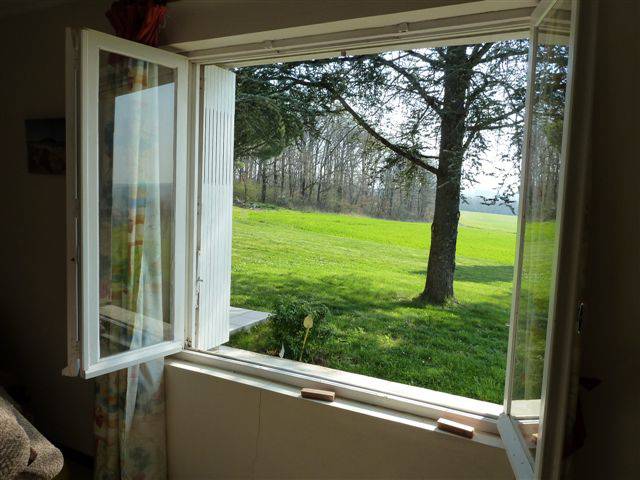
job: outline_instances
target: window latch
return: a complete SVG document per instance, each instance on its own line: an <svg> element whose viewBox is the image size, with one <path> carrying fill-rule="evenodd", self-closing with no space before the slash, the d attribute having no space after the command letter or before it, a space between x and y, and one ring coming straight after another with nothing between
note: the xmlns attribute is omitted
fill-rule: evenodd
<svg viewBox="0 0 640 480"><path fill-rule="evenodd" d="M196 280L195 289L196 293L195 310L199 310L200 306L200 302L201 284L204 280L200 277L199 276Z"/></svg>

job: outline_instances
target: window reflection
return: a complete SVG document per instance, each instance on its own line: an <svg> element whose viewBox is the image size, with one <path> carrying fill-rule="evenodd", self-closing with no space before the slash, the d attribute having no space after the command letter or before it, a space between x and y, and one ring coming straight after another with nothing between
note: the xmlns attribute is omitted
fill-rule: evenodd
<svg viewBox="0 0 640 480"><path fill-rule="evenodd" d="M174 70L159 65L103 51L100 55L99 124L99 154L100 342L101 357L150 345L172 339L171 318L171 264L173 245L174 214L173 183L175 154L174 148L175 96Z"/></svg>
<svg viewBox="0 0 640 480"><path fill-rule="evenodd" d="M555 264L558 223L559 192L561 179L563 130L567 84L570 22L571 14L569 2L559 2L547 15L538 28L538 40L535 63L535 78L532 105L531 125L529 135L529 154L526 172L526 190L523 197L525 217L521 280L518 302L518 320L515 345L516 353L511 409L511 414L520 420L522 432L534 455L537 438L537 420L539 416L546 341Z"/></svg>

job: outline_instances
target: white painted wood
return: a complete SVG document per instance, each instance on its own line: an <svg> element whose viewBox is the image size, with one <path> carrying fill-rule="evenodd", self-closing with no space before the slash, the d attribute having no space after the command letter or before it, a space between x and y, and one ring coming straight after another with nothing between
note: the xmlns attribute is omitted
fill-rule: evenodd
<svg viewBox="0 0 640 480"><path fill-rule="evenodd" d="M591 136L584 133L589 130L593 114L593 96L595 81L595 55L598 39L593 35L583 35L582 32L595 31L597 20L597 9L589 8L583 3L573 0L573 41L569 44L574 53L569 70L572 78L580 79L579 83L570 81L572 104L568 120L574 127L570 129L567 148L567 174L564 212L581 212L575 215L566 215L563 223L558 262L558 278L577 280L559 283L556 300L554 336L549 340L549 349L552 353L551 360L553 367L547 370L543 381L544 403L543 409L545 426L543 436L539 442L540 464L536 471L539 478L559 479L562 472L561 467L564 457L565 429L569 410L576 407L576 398L568 394L577 381L572 374L576 355L574 344L578 342L578 306L584 299L584 269L586 262L587 245L584 238L587 227L587 209L589 185L589 157L591 150Z"/></svg>
<svg viewBox="0 0 640 480"><path fill-rule="evenodd" d="M76 123L78 163L77 167L78 223L79 248L78 261L79 278L77 283L80 302L78 309L78 321L80 333L80 374L88 378L179 351L184 342L184 320L187 313L185 302L185 290L188 280L186 275L187 205L187 123L188 61L182 56L91 30L83 29L79 31L80 42L79 106L80 122ZM173 339L159 344L100 359L99 342L99 207L98 188L99 142L98 119L99 97L99 51L108 51L162 65L175 70L176 74L175 163L174 172L174 234L172 304Z"/></svg>
<svg viewBox="0 0 640 480"><path fill-rule="evenodd" d="M574 297L558 298L558 278L569 284L577 284L579 272L567 265L565 258L569 252L576 250L576 236L581 236L581 231L567 231L566 217L568 212L567 189L573 104L578 26L579 4L578 0L569 0L571 7L571 17L569 41L569 54L561 152L561 168L559 181L557 222L558 226L552 275L552 288L550 292L549 313L541 393L539 437L534 467L535 478L561 478L560 465L562 456L564 439L564 427L566 419L568 387L570 380L570 356L573 334L573 316L561 319L557 315L558 311L562 312L563 300L572 302L568 308L575 312L577 308ZM550 377L552 368L556 373L554 388L561 393L556 395L553 406L554 422L548 424L547 419L549 403ZM580 170L572 170L572 176L580 177ZM562 4L561 0L553 6ZM570 322L567 329L566 321Z"/></svg>
<svg viewBox="0 0 640 480"><path fill-rule="evenodd" d="M237 384L250 386L265 391L277 393L299 399L302 388L313 388L284 383L261 376L257 377L235 369L222 368L213 364L196 363L184 359L182 354L166 359L165 366L188 370L196 381L203 381L208 376L213 375L217 377ZM405 423L408 419L413 427L428 426L429 430L439 435L450 436L450 434L437 429L436 419L428 416L418 415L375 404L359 399L353 399L336 392L334 402L321 404L330 408L346 408L355 413L367 415L373 415L393 423ZM479 443L496 448L502 448L502 442L497 434L483 431L476 429L473 439L464 439L464 442ZM196 353L196 355L207 355L202 353ZM247 413L243 411L243 415Z"/></svg>
<svg viewBox="0 0 640 480"><path fill-rule="evenodd" d="M77 173L77 150L79 114L79 70L80 40L78 31L68 28L66 32L65 93L66 104L65 109L66 153L66 211L67 221L66 230L67 252L66 284L67 290L67 364L61 373L66 376L78 376L80 369L80 361L78 311L78 258L79 250L78 225L79 219Z"/></svg>
<svg viewBox="0 0 640 480"><path fill-rule="evenodd" d="M517 329L519 314L519 300L523 262L523 253L526 224L525 214L526 208L526 197L522 194L527 191L529 183L530 146L531 124L533 101L533 94L535 83L536 55L537 35L536 30L532 27L530 35L529 56L525 121L521 167L520 196L517 230L517 239L513 281L512 301L510 313L510 322L504 395L504 408L506 413L510 415L511 409L512 393L516 360Z"/></svg>
<svg viewBox="0 0 640 480"><path fill-rule="evenodd" d="M359 402L435 420L443 417L472 426L478 431L494 435L498 434L496 422L501 409L499 405L426 389L404 385L320 366L307 364L223 346L213 352L200 352L185 350L172 357L170 361L175 360L188 362L196 366L209 366L236 373L299 388L309 387L334 391L337 398ZM415 393L410 396L403 396L406 389L413 389ZM418 389L421 393L415 394Z"/></svg>
<svg viewBox="0 0 640 480"><path fill-rule="evenodd" d="M188 285L192 287L186 289L188 313L185 324L185 347L192 347L195 334L197 292L196 294L197 264L198 258L197 254L199 229L198 228L199 212L198 208L199 200L199 154L200 136L202 117L200 96L201 88L201 81L199 73L201 67L190 62L189 67L188 120L188 185L187 250L188 258L187 269Z"/></svg>
<svg viewBox="0 0 640 480"><path fill-rule="evenodd" d="M280 37L283 33L273 32L271 37L265 37L266 33L258 35L262 40L258 41L249 40L250 36L243 36L240 42L230 45L231 39L212 40L205 43L221 45L213 48L197 48L187 45L187 55L193 60L227 66L239 66L266 63L275 59L279 61L292 61L311 57L315 58L338 55L343 51L348 50L350 54L361 54L426 46L464 45L469 44L526 37L529 30L532 7L524 3L519 5L513 3L506 9L435 18L361 28L352 28L340 31L290 37Z"/></svg>
<svg viewBox="0 0 640 480"><path fill-rule="evenodd" d="M563 324L562 340L556 339L558 307L566 309L561 298L557 298L558 282L562 265L561 250L566 234L563 221L567 205L565 194L567 179L568 149L571 132L572 96L574 76L578 4L577 0L571 0L572 6L569 46L569 63L565 104L561 153L561 168L559 182L557 218L558 232L553 261L541 396L538 401L530 401L534 409L538 405L538 437L535 459L524 441L520 430L526 422L511 416L512 399L512 388L515 366L515 347L517 331L520 283L522 266L521 253L524 241L524 216L525 200L521 195L516 267L514 274L514 288L505 389L505 414L499 418L498 425L512 466L517 478L560 478L559 461L561 456L566 408L566 396L570 373L568 365L571 340L571 328ZM530 57L524 156L522 169L524 173L520 192L526 192L530 159L529 136L531 128L532 93L535 81L536 62L535 57L539 39L538 27L553 8L560 4L562 0L543 0L532 16L532 27ZM555 384L565 394L556 397L556 407L561 412L555 412L555 423L547 426L546 422L551 369L557 358L562 359L563 375L558 375ZM550 428L555 442L546 447L545 441L547 437L545 427ZM572 251L575 247L575 236L579 232L571 232L570 245L565 245L565 250ZM568 275L563 277L568 283L572 277ZM530 418L536 418L532 409Z"/></svg>
<svg viewBox="0 0 640 480"><path fill-rule="evenodd" d="M189 209L188 186L189 179L188 172L188 118L189 110L188 106L189 96L189 63L183 56L172 54L165 60L165 56L168 52L158 49L152 49L154 54L158 54L156 63L174 68L176 72L175 113L175 139L174 198L175 206L174 221L173 276L172 288L173 296L173 341L184 346L186 320L190 317L190 308L186 301L190 298L187 293L189 282L188 270L190 257L189 244Z"/></svg>
<svg viewBox="0 0 640 480"><path fill-rule="evenodd" d="M198 257L196 282L197 302L194 347L199 350L207 350L227 342L229 337L229 323L231 267L233 177L233 158L235 95L235 75L231 72L212 65L202 67L202 128L200 152L199 213Z"/></svg>
<svg viewBox="0 0 640 480"><path fill-rule="evenodd" d="M498 429L506 450L509 461L517 480L532 480L534 475L532 464L532 459L529 453L522 436L510 415L502 414L498 419Z"/></svg>
<svg viewBox="0 0 640 480"><path fill-rule="evenodd" d="M410 30L412 25L421 22L446 19L461 24L460 19L480 14L493 13L497 18L506 10L528 9L529 13L535 9L539 0L481 0L482 1L466 2L454 1L442 6L380 14L371 16L365 16L367 12L363 11L360 17L327 22L236 34L226 36L212 35L211 32L218 33L213 29L203 30L196 36L201 40L191 40L180 41L167 45L168 50L182 53L201 51L230 46L245 45L279 39L288 39L328 34L335 34L347 32L357 32L367 29L396 26L396 33L401 25L408 25L410 29L403 29L403 31Z"/></svg>
<svg viewBox="0 0 640 480"><path fill-rule="evenodd" d="M171 355L180 352L183 348L183 340L178 341L167 341L146 347L121 353L100 359L95 363L88 366L88 368L83 368L81 373L83 378L87 379L113 372L131 366Z"/></svg>
<svg viewBox="0 0 640 480"><path fill-rule="evenodd" d="M538 4L534 10L531 15L531 20L532 26L537 27L544 18L555 5L558 0L540 0Z"/></svg>
<svg viewBox="0 0 640 480"><path fill-rule="evenodd" d="M524 444L517 439L519 432L515 431L511 415L514 376L516 367L517 333L519 314L519 306L523 261L523 252L525 239L526 221L525 215L526 209L526 193L529 183L529 167L531 159L530 137L532 125L533 94L535 85L536 55L538 36L536 27L532 22L530 36L525 123L521 169L520 195L516 250L511 308L504 395L504 414L499 417L498 428L504 443L511 466L517 479L528 479L533 478L533 459L529 453L525 451Z"/></svg>
<svg viewBox="0 0 640 480"><path fill-rule="evenodd" d="M81 30L81 84L81 118L79 170L80 190L79 198L80 214L80 288L81 307L79 312L81 332L81 370L87 370L99 359L99 229L98 166L99 162L98 141L99 50L88 31Z"/></svg>
<svg viewBox="0 0 640 480"><path fill-rule="evenodd" d="M257 311L240 308L231 306L230 308L229 331L230 335L236 332L251 328L252 327L267 320L270 314L266 312Z"/></svg>
<svg viewBox="0 0 640 480"><path fill-rule="evenodd" d="M292 383L299 374L312 379L319 383L318 388L324 388L328 385L336 384L348 388L362 389L380 395L424 403L440 407L451 412L464 412L477 417L491 419L495 421L502 412L502 405L429 389L405 384L317 365L303 363L284 358L247 351L223 345L210 352L205 352L211 356L238 361L245 365L248 373L252 368L261 367L269 367L278 371L278 378L285 383ZM258 368L250 374L259 375L262 370Z"/></svg>

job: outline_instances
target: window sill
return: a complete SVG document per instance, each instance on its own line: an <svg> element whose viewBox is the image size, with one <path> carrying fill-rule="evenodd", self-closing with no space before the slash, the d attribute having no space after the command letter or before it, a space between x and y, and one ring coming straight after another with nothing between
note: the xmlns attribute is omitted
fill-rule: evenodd
<svg viewBox="0 0 640 480"><path fill-rule="evenodd" d="M368 415L383 420L396 422L409 426L444 435L453 435L438 429L435 420L399 411L341 397L337 395L335 401L330 403L308 399L303 399L300 395L300 389L296 386L273 381L262 376L253 376L238 372L233 368L220 368L210 365L206 358L213 359L217 356L199 352L183 352L165 360L166 365L173 368L177 368L224 380L235 382L252 387L300 399L300 401L310 401L329 408L335 408L364 415ZM505 448L499 434L477 431L472 439L457 437L464 441L474 442L497 448Z"/></svg>
<svg viewBox="0 0 640 480"><path fill-rule="evenodd" d="M472 440L495 447L504 448L497 429L497 419L503 410L501 405L481 401L350 373L222 346L211 352L184 351L166 359L167 364L292 396L300 397L300 388L307 387L328 389L336 393L336 401L324 405L341 408L411 425L449 435L436 429L436 419L443 417L473 426L476 432Z"/></svg>
<svg viewBox="0 0 640 480"><path fill-rule="evenodd" d="M229 330L229 336L240 331L248 329L267 320L271 313L251 310L232 306L230 307Z"/></svg>

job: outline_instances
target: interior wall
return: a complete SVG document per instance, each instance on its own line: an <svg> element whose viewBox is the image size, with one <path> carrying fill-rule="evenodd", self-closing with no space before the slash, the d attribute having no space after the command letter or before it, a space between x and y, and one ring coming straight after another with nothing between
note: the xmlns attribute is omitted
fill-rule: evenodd
<svg viewBox="0 0 640 480"><path fill-rule="evenodd" d="M166 369L168 460L170 479L189 480L216 478L303 478L326 479L346 478L387 479L467 478L486 479L514 478L504 450L450 435L342 409L334 406L311 401L169 365Z"/></svg>
<svg viewBox="0 0 640 480"><path fill-rule="evenodd" d="M640 299L638 284L640 276L640 209L638 205L638 183L640 179L640 123L637 116L640 111L640 37L637 32L640 21L640 3L635 0L601 0L597 6L590 4L589 8L597 7L597 32L581 32L587 35L596 35L596 60L591 138L591 162L592 178L588 217L588 244L586 314L583 331L579 338L581 353L580 376L585 379L595 379L601 383L591 390L580 389L580 405L585 434L584 445L570 458L573 478L632 478L637 476L640 463L637 434L640 429L640 416L637 411L640 399Z"/></svg>
<svg viewBox="0 0 640 480"><path fill-rule="evenodd" d="M66 361L66 286L65 175L44 175L28 174L27 167L24 120L28 119L63 118L65 113L64 59L66 26L88 26L99 30L110 31L103 13L109 1L105 0L59 5L51 9L31 11L25 14L0 18L0 43L4 67L0 76L0 133L2 140L2 186L0 196L3 223L0 241L0 322L2 329L0 336L0 370L4 377L2 383L22 388L25 396L23 404L37 426L54 442L89 454L93 452L92 418L93 382L60 376Z"/></svg>

